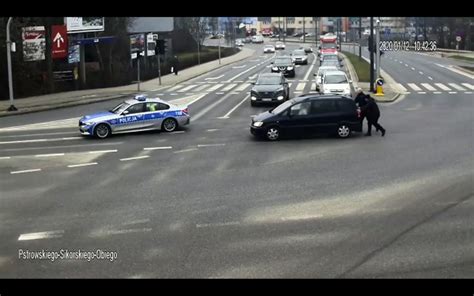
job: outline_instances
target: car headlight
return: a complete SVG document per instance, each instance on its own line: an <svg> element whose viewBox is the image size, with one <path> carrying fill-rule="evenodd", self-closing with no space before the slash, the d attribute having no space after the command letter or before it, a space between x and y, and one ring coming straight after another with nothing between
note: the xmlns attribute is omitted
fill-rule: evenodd
<svg viewBox="0 0 474 296"><path fill-rule="evenodd" d="M94 124L94 122L84 122L84 125L89 126Z"/></svg>
<svg viewBox="0 0 474 296"><path fill-rule="evenodd" d="M284 96L279 96L278 95L277 100L283 100L284 98Z"/></svg>
<svg viewBox="0 0 474 296"><path fill-rule="evenodd" d="M276 70L274 71L278 70L278 67L272 67L272 70Z"/></svg>
<svg viewBox="0 0 474 296"><path fill-rule="evenodd" d="M251 96L251 100L255 101L256 100L258 99L254 96Z"/></svg>
<svg viewBox="0 0 474 296"><path fill-rule="evenodd" d="M263 122L261 121L257 121L253 123L253 126L257 127L261 127L263 124Z"/></svg>
<svg viewBox="0 0 474 296"><path fill-rule="evenodd" d="M291 66L286 68L288 69L287 70L291 71L292 69L293 71L293 67Z"/></svg>

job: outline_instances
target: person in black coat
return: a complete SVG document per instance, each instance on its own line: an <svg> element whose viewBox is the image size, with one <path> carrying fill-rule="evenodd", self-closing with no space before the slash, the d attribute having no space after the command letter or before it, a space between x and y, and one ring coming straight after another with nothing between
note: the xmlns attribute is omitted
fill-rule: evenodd
<svg viewBox="0 0 474 296"><path fill-rule="evenodd" d="M376 102L370 95L367 95L366 98L367 103L363 108L366 115L366 117L368 121L368 130L366 134L366 136L371 136L372 125L375 126L377 131L379 130L382 132L382 136L384 136L386 132L386 131L378 122L378 120L380 116L380 111Z"/></svg>
<svg viewBox="0 0 474 296"><path fill-rule="evenodd" d="M178 75L179 65L179 61L177 56L174 56L172 60L172 63L171 64L173 68L173 69L172 73L173 72L176 74L174 75Z"/></svg>
<svg viewBox="0 0 474 296"><path fill-rule="evenodd" d="M357 106L361 108L361 116L360 120L362 125L364 119L366 116L364 110L364 108L367 103L366 97L367 95L362 92L364 91L360 88L357 88L356 92L357 94L354 100Z"/></svg>

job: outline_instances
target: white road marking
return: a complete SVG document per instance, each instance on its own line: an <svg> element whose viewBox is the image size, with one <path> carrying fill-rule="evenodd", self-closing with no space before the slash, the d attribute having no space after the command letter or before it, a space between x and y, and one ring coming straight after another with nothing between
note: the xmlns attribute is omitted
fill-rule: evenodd
<svg viewBox="0 0 474 296"><path fill-rule="evenodd" d="M206 91L212 92L215 91L224 85L225 84L217 84L213 86Z"/></svg>
<svg viewBox="0 0 474 296"><path fill-rule="evenodd" d="M462 87L454 83L448 83L450 86L457 90L464 91L465 91L467 90Z"/></svg>
<svg viewBox="0 0 474 296"><path fill-rule="evenodd" d="M434 92L432 93L434 94L441 94L443 92L436 91Z"/></svg>
<svg viewBox="0 0 474 296"><path fill-rule="evenodd" d="M170 102L177 105L185 105L189 106L202 98L206 96L206 94L201 94L196 97L196 95L189 97L179 99L171 100Z"/></svg>
<svg viewBox="0 0 474 296"><path fill-rule="evenodd" d="M210 223L196 224L196 228L213 227L227 226L234 225L240 225L240 222L238 221L228 221L230 222L226 222Z"/></svg>
<svg viewBox="0 0 474 296"><path fill-rule="evenodd" d="M213 132L218 130L220 129L209 129L205 131L209 132Z"/></svg>
<svg viewBox="0 0 474 296"><path fill-rule="evenodd" d="M218 118L224 119L228 119L231 113L234 111L242 104L246 101L247 101L250 96L250 94L247 95L247 96L242 99L244 100L242 100L228 112L223 116Z"/></svg>
<svg viewBox="0 0 474 296"><path fill-rule="evenodd" d="M216 92L217 95L221 95L225 93L223 92Z"/></svg>
<svg viewBox="0 0 474 296"><path fill-rule="evenodd" d="M308 78L310 74L311 73L316 61L316 57L313 52L312 54L314 57L313 63L312 63L303 79L304 80L308 80Z"/></svg>
<svg viewBox="0 0 474 296"><path fill-rule="evenodd" d="M33 233L21 234L18 239L18 241L30 240L45 239L63 237L61 236L65 233L64 232L63 230L56 230L58 231L53 231L39 232Z"/></svg>
<svg viewBox="0 0 474 296"><path fill-rule="evenodd" d="M150 157L147 155L143 155L145 156L141 156L126 158L121 158L120 161L125 161L136 160L148 158Z"/></svg>
<svg viewBox="0 0 474 296"><path fill-rule="evenodd" d="M10 174L20 174L24 173L37 172L41 171L41 169L29 169L29 170L13 171L10 172Z"/></svg>
<svg viewBox="0 0 474 296"><path fill-rule="evenodd" d="M462 85L472 90L474 90L474 86L468 83L461 83Z"/></svg>
<svg viewBox="0 0 474 296"><path fill-rule="evenodd" d="M221 90L223 91L229 91L236 86L238 85L235 83L233 83L226 86L226 87Z"/></svg>
<svg viewBox="0 0 474 296"><path fill-rule="evenodd" d="M143 148L143 150L147 151L156 150L160 150L171 149L174 147L170 146L163 146L159 147L149 147Z"/></svg>
<svg viewBox="0 0 474 296"><path fill-rule="evenodd" d="M301 94L303 92L301 91L295 91L292 93L297 94Z"/></svg>
<svg viewBox="0 0 474 296"><path fill-rule="evenodd" d="M306 83L298 83L297 87L296 85L296 90L299 91L303 91L305 87Z"/></svg>
<svg viewBox="0 0 474 296"><path fill-rule="evenodd" d="M69 168L81 167L88 166L96 165L99 163L95 162L90 162L92 163L86 163L71 165L66 166Z"/></svg>
<svg viewBox="0 0 474 296"><path fill-rule="evenodd" d="M177 91L180 92L182 92L180 93L188 91L193 88L197 87L199 85L194 84L193 85L189 85L184 88L180 90Z"/></svg>
<svg viewBox="0 0 474 296"><path fill-rule="evenodd" d="M177 90L185 86L186 85L184 85L179 84L175 86L168 89L167 88L167 92L172 92Z"/></svg>
<svg viewBox="0 0 474 296"><path fill-rule="evenodd" d="M435 83L436 86L445 91L450 91L451 89L443 84L441 83Z"/></svg>
<svg viewBox="0 0 474 296"><path fill-rule="evenodd" d="M241 80L239 81L233 81L236 83L241 83L245 82Z"/></svg>
<svg viewBox="0 0 474 296"><path fill-rule="evenodd" d="M410 68L414 71L415 71L415 68L413 67Z"/></svg>
<svg viewBox="0 0 474 296"><path fill-rule="evenodd" d="M396 62L399 60L395 59L393 60Z"/></svg>
<svg viewBox="0 0 474 296"><path fill-rule="evenodd" d="M256 59L252 60L248 60L251 62L258 62L261 60L259 59Z"/></svg>
<svg viewBox="0 0 474 296"><path fill-rule="evenodd" d="M313 82L311 86L311 89L309 90L315 90L316 88L316 83Z"/></svg>
<svg viewBox="0 0 474 296"><path fill-rule="evenodd" d="M92 154L103 153L113 153L119 151L115 149L116 150L101 150L89 151L88 153Z"/></svg>
<svg viewBox="0 0 474 296"><path fill-rule="evenodd" d="M173 132L168 133L170 134L181 134L186 132L184 131L177 131Z"/></svg>
<svg viewBox="0 0 474 296"><path fill-rule="evenodd" d="M172 93L169 95L174 96L179 95L176 93Z"/></svg>
<svg viewBox="0 0 474 296"><path fill-rule="evenodd" d="M232 69L238 69L243 68L247 65L243 65L239 66L233 66Z"/></svg>
<svg viewBox="0 0 474 296"><path fill-rule="evenodd" d="M10 159L12 158L8 156L6 157L0 157L0 160Z"/></svg>
<svg viewBox="0 0 474 296"><path fill-rule="evenodd" d="M436 91L436 88L435 88L429 84L427 83L421 83L421 85L430 91Z"/></svg>
<svg viewBox="0 0 474 296"><path fill-rule="evenodd" d="M401 61L398 63L403 64L403 62Z"/></svg>
<svg viewBox="0 0 474 296"><path fill-rule="evenodd" d="M172 153L181 153L193 151L199 150L196 148L189 148L191 149L187 149L179 150Z"/></svg>
<svg viewBox="0 0 474 296"><path fill-rule="evenodd" d="M407 90L401 83L397 83L399 88L403 91L406 92Z"/></svg>
<svg viewBox="0 0 474 296"><path fill-rule="evenodd" d="M219 143L221 144L198 144L197 146L198 148L207 147L225 146L227 144L223 143Z"/></svg>
<svg viewBox="0 0 474 296"><path fill-rule="evenodd" d="M258 66L259 65L254 65L256 66L253 66L242 72L229 79L228 82L230 82L240 76L250 71Z"/></svg>
<svg viewBox="0 0 474 296"><path fill-rule="evenodd" d="M468 92L463 92L466 94L473 94L473 92L467 91Z"/></svg>
<svg viewBox="0 0 474 296"><path fill-rule="evenodd" d="M43 136L54 135L58 135L63 134L61 135L68 134L73 134L77 135L77 132L56 132L52 133L44 133L28 134L12 135L4 136L0 136L0 138L15 138L26 137Z"/></svg>
<svg viewBox="0 0 474 296"><path fill-rule="evenodd" d="M125 142L111 142L107 143L87 144L73 145L53 146L35 147L21 148L3 149L1 150L5 152L10 151L15 151L15 152L19 151L23 151L43 149L52 149L67 148L71 148L89 146L107 146L123 144Z"/></svg>
<svg viewBox="0 0 474 296"><path fill-rule="evenodd" d="M35 155L35 157L52 157L59 156L63 156L66 154L64 153L53 153L51 154L43 154Z"/></svg>
<svg viewBox="0 0 474 296"><path fill-rule="evenodd" d="M73 140L82 139L82 137L73 137L69 138L62 138L44 139L36 139L26 140L8 141L0 142L0 144L11 144L30 143L47 142L58 141L69 140Z"/></svg>
<svg viewBox="0 0 474 296"><path fill-rule="evenodd" d="M204 79L207 80L213 80L222 78L224 75L223 73L223 75L216 77L211 77Z"/></svg>
<svg viewBox="0 0 474 296"><path fill-rule="evenodd" d="M104 236L120 234L132 233L143 232L148 232L152 231L152 228L142 228L140 229L124 229L114 230L114 229L98 231L98 232L93 234L91 235L95 237L100 236Z"/></svg>
<svg viewBox="0 0 474 296"><path fill-rule="evenodd" d="M256 74L247 78L250 80L252 80L256 78L258 74Z"/></svg>
<svg viewBox="0 0 474 296"><path fill-rule="evenodd" d="M462 71L456 69L451 66L446 66L434 63L436 64L436 65L449 70L458 74L468 77L472 79L474 79L474 75L469 74Z"/></svg>
<svg viewBox="0 0 474 296"><path fill-rule="evenodd" d="M195 89L193 90L196 92L202 91L207 88L211 86L208 84L202 84L202 85Z"/></svg>
<svg viewBox="0 0 474 296"><path fill-rule="evenodd" d="M408 64L405 64L406 67L408 67Z"/></svg>
<svg viewBox="0 0 474 296"><path fill-rule="evenodd" d="M418 94L426 94L426 92L418 92Z"/></svg>
<svg viewBox="0 0 474 296"><path fill-rule="evenodd" d="M419 71L419 74L422 75L423 75L423 72Z"/></svg>
<svg viewBox="0 0 474 296"><path fill-rule="evenodd" d="M125 226L130 225L142 224L147 223L151 220L149 219L142 219L138 220L135 220L123 223L121 224Z"/></svg>
<svg viewBox="0 0 474 296"><path fill-rule="evenodd" d="M428 79L433 80L433 78L429 76L428 75Z"/></svg>
<svg viewBox="0 0 474 296"><path fill-rule="evenodd" d="M457 92L449 92L449 94L457 94Z"/></svg>
<svg viewBox="0 0 474 296"><path fill-rule="evenodd" d="M423 90L416 85L417 84L412 83L408 83L407 85L411 88L416 91L420 91Z"/></svg>

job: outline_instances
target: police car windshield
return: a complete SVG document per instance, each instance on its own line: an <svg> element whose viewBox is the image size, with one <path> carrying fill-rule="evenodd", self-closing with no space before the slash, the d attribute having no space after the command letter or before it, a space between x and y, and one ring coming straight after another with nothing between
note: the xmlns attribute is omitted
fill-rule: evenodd
<svg viewBox="0 0 474 296"><path fill-rule="evenodd" d="M120 114L121 113L127 108L131 105L130 104L123 102L112 109L109 111L116 114Z"/></svg>

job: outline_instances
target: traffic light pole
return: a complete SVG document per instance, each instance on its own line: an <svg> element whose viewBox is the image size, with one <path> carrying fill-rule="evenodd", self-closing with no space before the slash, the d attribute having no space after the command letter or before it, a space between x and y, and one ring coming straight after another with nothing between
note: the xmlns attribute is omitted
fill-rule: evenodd
<svg viewBox="0 0 474 296"><path fill-rule="evenodd" d="M140 52L137 52L137 83L138 81L137 87L137 91L140 92Z"/></svg>
<svg viewBox="0 0 474 296"><path fill-rule="evenodd" d="M369 42L371 43L370 45L372 50L370 50L370 92L374 92L374 52L373 35L374 28L373 23L373 17L370 17L370 38Z"/></svg>
<svg viewBox="0 0 474 296"><path fill-rule="evenodd" d="M161 55L159 54L157 55L158 61L158 67L159 81L159 85L162 85L161 76Z"/></svg>
<svg viewBox="0 0 474 296"><path fill-rule="evenodd" d="M12 74L11 50L11 46L12 42L10 39L10 27L12 19L12 17L9 17L6 28L6 33L7 53L7 61L8 75L9 95L9 99L11 104L9 108L8 107L8 111L17 111L17 109L14 105L13 89Z"/></svg>
<svg viewBox="0 0 474 296"><path fill-rule="evenodd" d="M362 36L361 37L362 31L361 33L362 28L361 21L362 23L362 19L363 18L359 17L359 59L361 59L362 52L361 45L361 38Z"/></svg>

